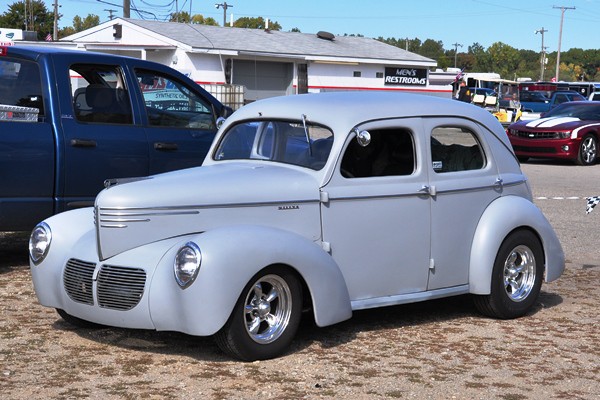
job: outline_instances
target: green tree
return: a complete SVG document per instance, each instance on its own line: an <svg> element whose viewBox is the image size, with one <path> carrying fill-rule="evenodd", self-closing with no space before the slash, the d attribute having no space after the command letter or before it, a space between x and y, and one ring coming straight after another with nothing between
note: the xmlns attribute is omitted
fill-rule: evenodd
<svg viewBox="0 0 600 400"><path fill-rule="evenodd" d="M443 46L443 41L437 41L430 39L428 39L423 42L420 49L420 53L422 56L437 60L438 60L442 57L445 57Z"/></svg>
<svg viewBox="0 0 600 400"><path fill-rule="evenodd" d="M496 72L506 79L513 79L519 64L519 55L518 50L501 42L496 42L489 47L487 51L489 55L491 63L491 70L487 72Z"/></svg>
<svg viewBox="0 0 600 400"><path fill-rule="evenodd" d="M99 16L93 14L89 14L83 19L77 15L73 18L73 26L70 26L60 29L58 34L59 38L63 38L72 34L86 30L96 26L100 24Z"/></svg>
<svg viewBox="0 0 600 400"><path fill-rule="evenodd" d="M179 12L171 13L170 15L169 22L189 23L191 20L190 14L188 12L182 11L183 12Z"/></svg>
<svg viewBox="0 0 600 400"><path fill-rule="evenodd" d="M200 14L196 14L192 16L191 23L193 24L197 24L215 26L220 26L219 24L214 18L210 17L204 17L204 16Z"/></svg>
<svg viewBox="0 0 600 400"><path fill-rule="evenodd" d="M233 25L238 28L262 29L266 29L266 21L262 17L254 18L247 17L243 17L236 20ZM269 29L275 31L281 30L281 26L278 22L274 21L269 21Z"/></svg>
<svg viewBox="0 0 600 400"><path fill-rule="evenodd" d="M18 1L8 6L8 10L3 13L0 17L0 26L7 28L19 29L31 31L36 31L38 40L43 40L47 34L53 32L54 18L53 12L49 12L44 2L40 0L27 0L25 1ZM27 16L25 12L27 10Z"/></svg>

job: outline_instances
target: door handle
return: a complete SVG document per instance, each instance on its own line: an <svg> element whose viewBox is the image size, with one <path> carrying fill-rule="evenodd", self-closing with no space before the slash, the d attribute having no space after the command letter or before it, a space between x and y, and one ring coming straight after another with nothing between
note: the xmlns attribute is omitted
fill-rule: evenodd
<svg viewBox="0 0 600 400"><path fill-rule="evenodd" d="M154 143L154 148L155 150L164 151L173 151L178 150L178 146L177 143L167 143L158 142Z"/></svg>
<svg viewBox="0 0 600 400"><path fill-rule="evenodd" d="M435 196L436 194L436 190L435 186L431 185L432 186L427 185L423 185L419 191L419 192L430 195L431 196Z"/></svg>
<svg viewBox="0 0 600 400"><path fill-rule="evenodd" d="M76 139L78 138L74 139L71 139L70 144L71 146L76 147L86 147L88 148L93 147L97 147L97 142L93 140L81 139Z"/></svg>

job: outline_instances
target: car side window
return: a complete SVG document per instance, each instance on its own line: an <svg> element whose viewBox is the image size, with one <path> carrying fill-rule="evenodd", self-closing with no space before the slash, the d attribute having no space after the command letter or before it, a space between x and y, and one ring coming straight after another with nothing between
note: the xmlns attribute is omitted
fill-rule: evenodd
<svg viewBox="0 0 600 400"><path fill-rule="evenodd" d="M114 66L87 64L76 64L71 66L70 70L72 102L75 116L78 121L92 123L124 124L128 125L133 123L130 99L120 67Z"/></svg>
<svg viewBox="0 0 600 400"><path fill-rule="evenodd" d="M34 122L41 121L44 116L44 110L41 81L39 67L36 63L8 58L0 60L0 120L28 122Z"/></svg>
<svg viewBox="0 0 600 400"><path fill-rule="evenodd" d="M365 146L360 145L356 138L353 138L346 148L341 164L341 174L346 178L356 178L409 175L415 171L416 160L414 143L412 132L406 129L400 128L396 129L369 130L371 141Z"/></svg>
<svg viewBox="0 0 600 400"><path fill-rule="evenodd" d="M193 90L185 84L173 78L155 71L137 69L136 75L144 100L148 117L148 122L151 126L191 128L209 130L216 130L216 121L214 117L211 104L205 99L201 97Z"/></svg>
<svg viewBox="0 0 600 400"><path fill-rule="evenodd" d="M485 163L483 153L480 145L474 133L468 129L463 127L449 126L443 126L434 128L431 135L431 148L432 164L433 170L437 173L443 173L482 169Z"/></svg>

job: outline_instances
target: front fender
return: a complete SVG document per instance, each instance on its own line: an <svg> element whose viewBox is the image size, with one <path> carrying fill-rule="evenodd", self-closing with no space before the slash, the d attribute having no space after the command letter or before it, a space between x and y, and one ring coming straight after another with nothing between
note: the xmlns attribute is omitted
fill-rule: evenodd
<svg viewBox="0 0 600 400"><path fill-rule="evenodd" d="M175 282L172 265L176 253L180 246L175 246L165 254L151 284L150 309L157 330L172 330L175 325L182 331L194 335L212 335L222 328L228 319L244 287L257 272L270 265L285 264L296 270L308 286L313 304L315 320L318 326L327 326L350 318L352 313L348 291L342 274L332 258L314 242L292 232L261 226L244 225L219 228L181 239L180 245L193 240L202 250L202 263L196 280L187 289L180 289Z"/></svg>
<svg viewBox="0 0 600 400"><path fill-rule="evenodd" d="M484 212L477 227L472 244L470 256L469 287L471 293L484 295L490 293L492 273L494 262L501 244L510 232L518 228L530 229L536 233L542 244L545 260L545 279L547 283L558 278L564 271L565 259L562 247L553 229L539 208L527 199L516 196L504 196L491 203Z"/></svg>

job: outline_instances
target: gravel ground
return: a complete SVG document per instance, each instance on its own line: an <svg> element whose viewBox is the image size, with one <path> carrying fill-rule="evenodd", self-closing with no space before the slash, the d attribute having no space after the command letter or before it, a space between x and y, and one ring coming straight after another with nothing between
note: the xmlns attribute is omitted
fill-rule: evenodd
<svg viewBox="0 0 600 400"><path fill-rule="evenodd" d="M597 243L600 209L585 217L582 204L541 201L540 206L558 231L568 259L566 272L558 281L543 285L539 301L531 314L517 320L504 321L489 319L477 314L468 296L354 313L352 320L327 328L317 328L308 316L304 319L295 342L287 355L275 360L246 363L226 359L210 338L199 338L178 334L108 328L90 329L74 328L65 322L52 310L40 306L35 297L27 264L26 237L0 234L0 390L2 399L152 399L175 398L198 399L303 399L326 398L379 399L600 399L600 267ZM567 218L580 218L587 231L574 230Z"/></svg>

